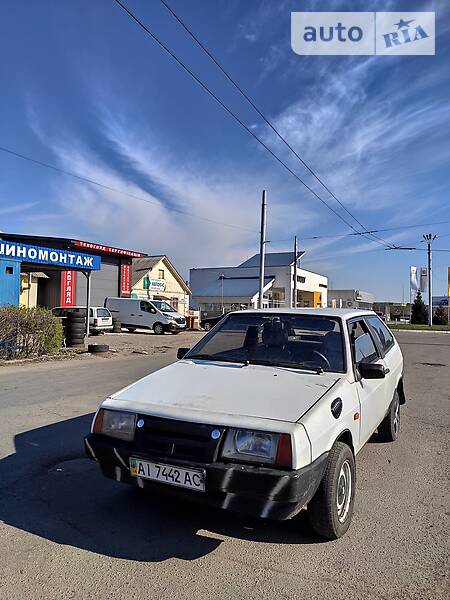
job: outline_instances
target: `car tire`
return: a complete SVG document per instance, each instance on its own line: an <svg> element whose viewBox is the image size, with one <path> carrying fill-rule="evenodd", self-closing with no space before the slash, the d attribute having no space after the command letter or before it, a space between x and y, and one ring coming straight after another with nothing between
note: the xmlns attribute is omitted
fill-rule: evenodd
<svg viewBox="0 0 450 600"><path fill-rule="evenodd" d="M69 313L67 316L68 321L72 323L84 323L85 321L85 317L81 315L81 317L79 313Z"/></svg>
<svg viewBox="0 0 450 600"><path fill-rule="evenodd" d="M84 347L84 337L77 338L71 337L70 338L66 338L66 345L70 347L73 346L79 346L83 345Z"/></svg>
<svg viewBox="0 0 450 600"><path fill-rule="evenodd" d="M356 476L355 458L352 451L346 443L336 442L333 446L328 456L327 463L323 477L313 498L308 505L307 510L308 519L313 530L321 536L330 540L338 539L346 533L350 525L354 507Z"/></svg>
<svg viewBox="0 0 450 600"><path fill-rule="evenodd" d="M206 331L210 331L210 330L212 327L211 323L206 322L203 326L203 329Z"/></svg>
<svg viewBox="0 0 450 600"><path fill-rule="evenodd" d="M89 353L97 353L108 352L109 350L109 345L105 344L89 344L87 349Z"/></svg>
<svg viewBox="0 0 450 600"><path fill-rule="evenodd" d="M86 328L84 323L76 324L71 323L68 328L68 332L70 333L77 334L83 334Z"/></svg>
<svg viewBox="0 0 450 600"><path fill-rule="evenodd" d="M378 428L378 440L384 442L392 442L397 439L400 431L400 399L397 390L394 395L393 399L389 408L389 412L381 423Z"/></svg>
<svg viewBox="0 0 450 600"><path fill-rule="evenodd" d="M164 328L162 324L160 323L155 323L153 327L153 330L155 334L160 335L164 334Z"/></svg>

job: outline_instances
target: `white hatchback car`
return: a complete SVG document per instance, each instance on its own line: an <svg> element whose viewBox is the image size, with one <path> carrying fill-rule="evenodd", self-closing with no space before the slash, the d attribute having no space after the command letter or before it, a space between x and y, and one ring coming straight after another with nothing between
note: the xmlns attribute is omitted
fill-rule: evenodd
<svg viewBox="0 0 450 600"><path fill-rule="evenodd" d="M405 400L403 385L403 359L398 343L382 321L371 311L332 309L271 309L231 312L191 349L179 349L178 362L145 377L102 402L93 421L91 432L85 439L87 454L98 461L105 476L155 491L177 493L183 498L200 499L216 506L241 513L281 520L290 519L305 507L314 531L331 540L342 536L349 527L353 512L356 479L355 456L376 430L381 441L393 441L399 436L400 406Z"/></svg>
<svg viewBox="0 0 450 600"><path fill-rule="evenodd" d="M90 307L90 318L89 320L90 332L95 334L113 331L113 325L112 316L109 310L103 307L94 307ZM65 318L70 313L79 313L80 316L86 315L86 307L80 306L75 306L73 307L56 307L52 309L53 316Z"/></svg>

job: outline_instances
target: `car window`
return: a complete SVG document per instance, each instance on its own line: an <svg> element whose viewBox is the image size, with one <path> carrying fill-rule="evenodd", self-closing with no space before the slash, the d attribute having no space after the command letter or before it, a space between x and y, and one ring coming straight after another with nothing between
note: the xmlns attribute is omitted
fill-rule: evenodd
<svg viewBox="0 0 450 600"><path fill-rule="evenodd" d="M372 327L379 341L384 353L386 353L392 348L394 344L394 340L393 336L389 330L383 322L377 317L373 316L374 317L368 317L367 320Z"/></svg>
<svg viewBox="0 0 450 600"><path fill-rule="evenodd" d="M344 347L340 320L336 318L311 315L301 315L277 313L245 313L232 313L222 318L215 329L204 337L188 354L187 358L197 355L207 356L216 360L221 359L234 362L245 362L289 366L296 368L302 367L337 372L345 372Z"/></svg>
<svg viewBox="0 0 450 600"><path fill-rule="evenodd" d="M355 321L350 323L349 324L349 333L353 356L355 363L363 362L371 362L377 359L378 355L375 344L369 332L367 325L364 321Z"/></svg>
<svg viewBox="0 0 450 600"><path fill-rule="evenodd" d="M144 301L141 301L140 304L140 310L144 312L153 313L153 314L157 312L156 311L154 307L148 302Z"/></svg>
<svg viewBox="0 0 450 600"><path fill-rule="evenodd" d="M104 308L98 308L97 311L97 316L100 317L109 317L111 316L110 311Z"/></svg>

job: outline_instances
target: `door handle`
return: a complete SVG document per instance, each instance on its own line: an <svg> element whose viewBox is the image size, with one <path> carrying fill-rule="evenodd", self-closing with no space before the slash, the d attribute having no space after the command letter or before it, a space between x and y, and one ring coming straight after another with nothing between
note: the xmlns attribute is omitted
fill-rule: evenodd
<svg viewBox="0 0 450 600"><path fill-rule="evenodd" d="M130 313L130 316L135 316L135 314L134 313Z"/></svg>

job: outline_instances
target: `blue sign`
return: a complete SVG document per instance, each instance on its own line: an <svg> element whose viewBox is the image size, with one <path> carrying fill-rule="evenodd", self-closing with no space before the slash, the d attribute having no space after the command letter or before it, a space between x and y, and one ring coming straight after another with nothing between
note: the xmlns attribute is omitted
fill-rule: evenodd
<svg viewBox="0 0 450 600"><path fill-rule="evenodd" d="M101 266L101 260L99 256L86 254L64 250L43 247L0 240L0 258L6 258L18 260L26 262L53 265L59 267L64 267L68 269L93 270L100 270Z"/></svg>

